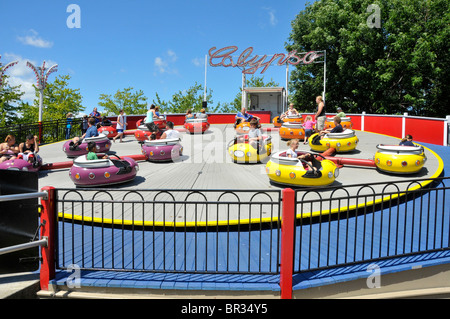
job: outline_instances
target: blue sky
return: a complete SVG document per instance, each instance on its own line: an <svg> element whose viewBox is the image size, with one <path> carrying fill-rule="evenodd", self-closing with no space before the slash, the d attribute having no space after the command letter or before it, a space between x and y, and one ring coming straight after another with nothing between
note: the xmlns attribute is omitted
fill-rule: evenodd
<svg viewBox="0 0 450 319"><path fill-rule="evenodd" d="M233 45L238 47L237 56L248 47L254 47L253 53L257 55L286 53L285 44L291 31L291 23L298 13L305 8L305 0L243 0L239 1L187 0L160 1L146 0L66 0L1 0L2 24L0 31L0 62L4 65L10 61L19 60L19 64L7 70L11 84L21 84L26 98L33 97L32 84L36 83L32 70L25 66L27 60L39 67L45 59L47 66L58 64L58 72L50 75L49 81L53 81L56 76L70 74L70 88L79 88L83 98L83 105L88 113L98 105L100 94L114 94L117 90L132 87L136 90L142 90L151 103L157 92L163 100L170 100L174 93L187 89L196 82L205 85L205 56L212 47L221 48ZM212 67L207 65L207 88L213 90L214 104L232 101L237 93L241 84L241 71L237 68ZM285 67L274 65L263 74L266 81L272 79L285 87ZM67 9L71 3L80 7L80 28L68 28L67 21L73 12Z"/></svg>

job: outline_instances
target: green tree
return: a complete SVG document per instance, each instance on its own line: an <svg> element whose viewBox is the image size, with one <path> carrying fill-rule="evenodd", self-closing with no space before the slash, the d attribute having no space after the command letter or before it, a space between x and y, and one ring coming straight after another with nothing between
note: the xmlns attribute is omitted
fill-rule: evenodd
<svg viewBox="0 0 450 319"><path fill-rule="evenodd" d="M160 106L160 112L175 113L184 113L190 108L193 112L197 112L203 107L204 93L204 89L202 85L195 82L195 84L187 89L182 91L179 91L172 96L172 100L167 102L161 100L156 92L157 101L153 100L154 104ZM210 89L207 94L206 99L208 107L213 104L212 97L212 90ZM211 111L210 109L207 111Z"/></svg>
<svg viewBox="0 0 450 319"><path fill-rule="evenodd" d="M75 115L85 109L82 105L82 96L79 89L75 89L69 88L69 81L71 77L68 75L59 75L53 82L49 82L44 90L43 105L43 121L49 120L64 119L69 112ZM37 122L39 118L39 91L36 89L36 98L33 103L33 105L26 103L22 103L21 109L23 122Z"/></svg>
<svg viewBox="0 0 450 319"><path fill-rule="evenodd" d="M3 83L0 87L0 126L5 126L15 124L19 118L21 97L25 93L20 91L20 86L16 86L12 87L8 84L8 76L4 75Z"/></svg>
<svg viewBox="0 0 450 319"><path fill-rule="evenodd" d="M99 98L100 102L98 104L103 107L106 113L115 114L119 114L119 110L123 109L126 114L145 114L148 108L147 102L147 98L144 94L142 90L132 92L133 88L129 87L122 90L118 90L113 96L105 94L101 94Z"/></svg>
<svg viewBox="0 0 450 319"><path fill-rule="evenodd" d="M399 113L408 112L412 114L430 116L443 116L449 104L450 88L449 68L450 70L450 44L448 40L450 33L450 13L448 0L321 0L313 3L300 12L292 23L292 30L286 47L288 51L295 50L302 52L313 50L326 50L327 68L327 82L326 103L328 108L340 106L347 112L390 113ZM315 109L315 96L321 95L323 88L323 64L299 65L291 74L291 93L296 104L305 106L310 112ZM380 27L374 27L369 23L374 16L375 11L367 9L372 3L379 6Z"/></svg>

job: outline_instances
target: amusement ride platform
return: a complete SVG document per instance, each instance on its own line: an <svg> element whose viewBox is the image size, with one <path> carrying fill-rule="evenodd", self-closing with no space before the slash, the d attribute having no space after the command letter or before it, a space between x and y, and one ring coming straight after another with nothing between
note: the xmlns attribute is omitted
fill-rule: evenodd
<svg viewBox="0 0 450 319"><path fill-rule="evenodd" d="M118 185L112 185L106 189L113 191L105 197L96 198L108 200L113 195L116 201L121 198L132 199L130 191L148 191L145 199L150 201L158 195L158 201L203 201L202 195L196 194L197 191L208 190L209 201L219 201L224 198L219 196L225 191L243 191L236 194L241 202L250 201L254 192L246 194L245 190L270 191L282 189L288 187L274 184L270 182L265 170L265 163L240 164L233 163L227 152L227 144L236 135L232 124L217 124L212 126L203 134L188 134L179 128L183 150L183 155L180 162L156 163L143 160L138 161L140 170L133 181ZM425 147L426 163L420 172L412 175L404 175L384 173L373 167L343 165L340 169L338 177L331 187L344 187L351 196L355 195L357 188L347 186L366 183L372 183L371 191L379 192L389 183L394 183L404 188L421 187L409 183L401 184L405 181L438 177L443 169L442 159L433 151ZM177 224L184 226L194 223L211 223L220 222L230 224L237 223L237 215L224 214L213 212L205 205L197 205L195 210L184 211L175 207L164 211L165 216L152 214L148 219L155 221L170 220L170 225ZM338 153L333 157L373 160L377 144L398 145L399 139L385 135L356 131L359 141L356 149L348 153ZM76 188L69 177L69 168L52 170L40 171L39 187L51 186L61 189L71 189ZM116 142L112 144L110 153L120 156L137 155L141 154L141 146L133 135L128 135L122 143ZM62 149L63 141L41 147L40 153L45 163L70 161ZM277 130L267 123L262 127L263 133L272 136L272 153L287 149L286 141L280 138ZM249 211L239 210L239 223L247 219L252 223L253 217ZM82 212L76 208L66 218L81 219ZM75 200L85 198L77 197L84 191L79 189L76 193L67 195L66 199ZM136 217L132 216L131 212L122 216L123 220L117 223L129 222L132 218L136 222ZM272 220L277 217L257 216L256 222ZM319 189L321 198L325 198L331 190ZM311 151L308 145L300 144L298 151ZM111 217L106 211L102 216L103 223ZM311 214L315 213L317 206L311 205ZM92 213L83 213L84 218L90 218ZM144 223L152 224L144 215Z"/></svg>

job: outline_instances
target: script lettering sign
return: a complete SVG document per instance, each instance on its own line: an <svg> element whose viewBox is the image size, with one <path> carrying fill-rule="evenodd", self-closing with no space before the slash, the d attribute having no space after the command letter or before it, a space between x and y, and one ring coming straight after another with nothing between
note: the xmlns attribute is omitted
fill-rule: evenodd
<svg viewBox="0 0 450 319"><path fill-rule="evenodd" d="M259 55L251 56L254 47L249 47L242 52L236 60L233 60L233 54L238 50L238 46L229 46L216 50L216 47L212 47L209 51L209 65L215 67L221 66L226 67L239 67L243 68L242 74L254 74L258 69L262 68L261 73L262 75L267 69L267 68L275 62L279 66L286 64L296 65L301 63L305 64L309 64L324 54L317 51L313 51L301 53L298 53L294 50L287 54L281 53L275 54L271 56L265 55L261 57Z"/></svg>

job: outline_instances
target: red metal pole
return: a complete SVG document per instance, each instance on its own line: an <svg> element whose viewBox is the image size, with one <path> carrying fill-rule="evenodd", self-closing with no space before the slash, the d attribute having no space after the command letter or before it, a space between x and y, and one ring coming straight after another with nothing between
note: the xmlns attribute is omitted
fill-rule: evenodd
<svg viewBox="0 0 450 319"><path fill-rule="evenodd" d="M292 299L292 287L293 265L293 257L294 251L293 247L294 241L294 229L295 209L296 205L295 200L295 191L289 188L283 190L282 222L281 229L281 253L280 276L281 299Z"/></svg>
<svg viewBox="0 0 450 319"><path fill-rule="evenodd" d="M38 124L39 130L39 138L38 136L39 141L38 144L42 144L43 142L43 138L42 140L43 135L42 132L43 134L42 129L42 123L40 120Z"/></svg>
<svg viewBox="0 0 450 319"><path fill-rule="evenodd" d="M54 229L56 197L55 187L44 187L41 191L47 191L48 194L47 199L41 199L42 208L41 215L41 224L43 225L41 228L41 239L47 237L48 243L46 247L41 247L41 252L42 258L40 270L40 286L42 290L48 290L49 282L50 280L55 278L55 238Z"/></svg>
<svg viewBox="0 0 450 319"><path fill-rule="evenodd" d="M345 158L337 157L328 157L326 156L325 158L332 161L336 164L346 166L344 165L357 166L372 167L376 167L374 160L368 159Z"/></svg>

